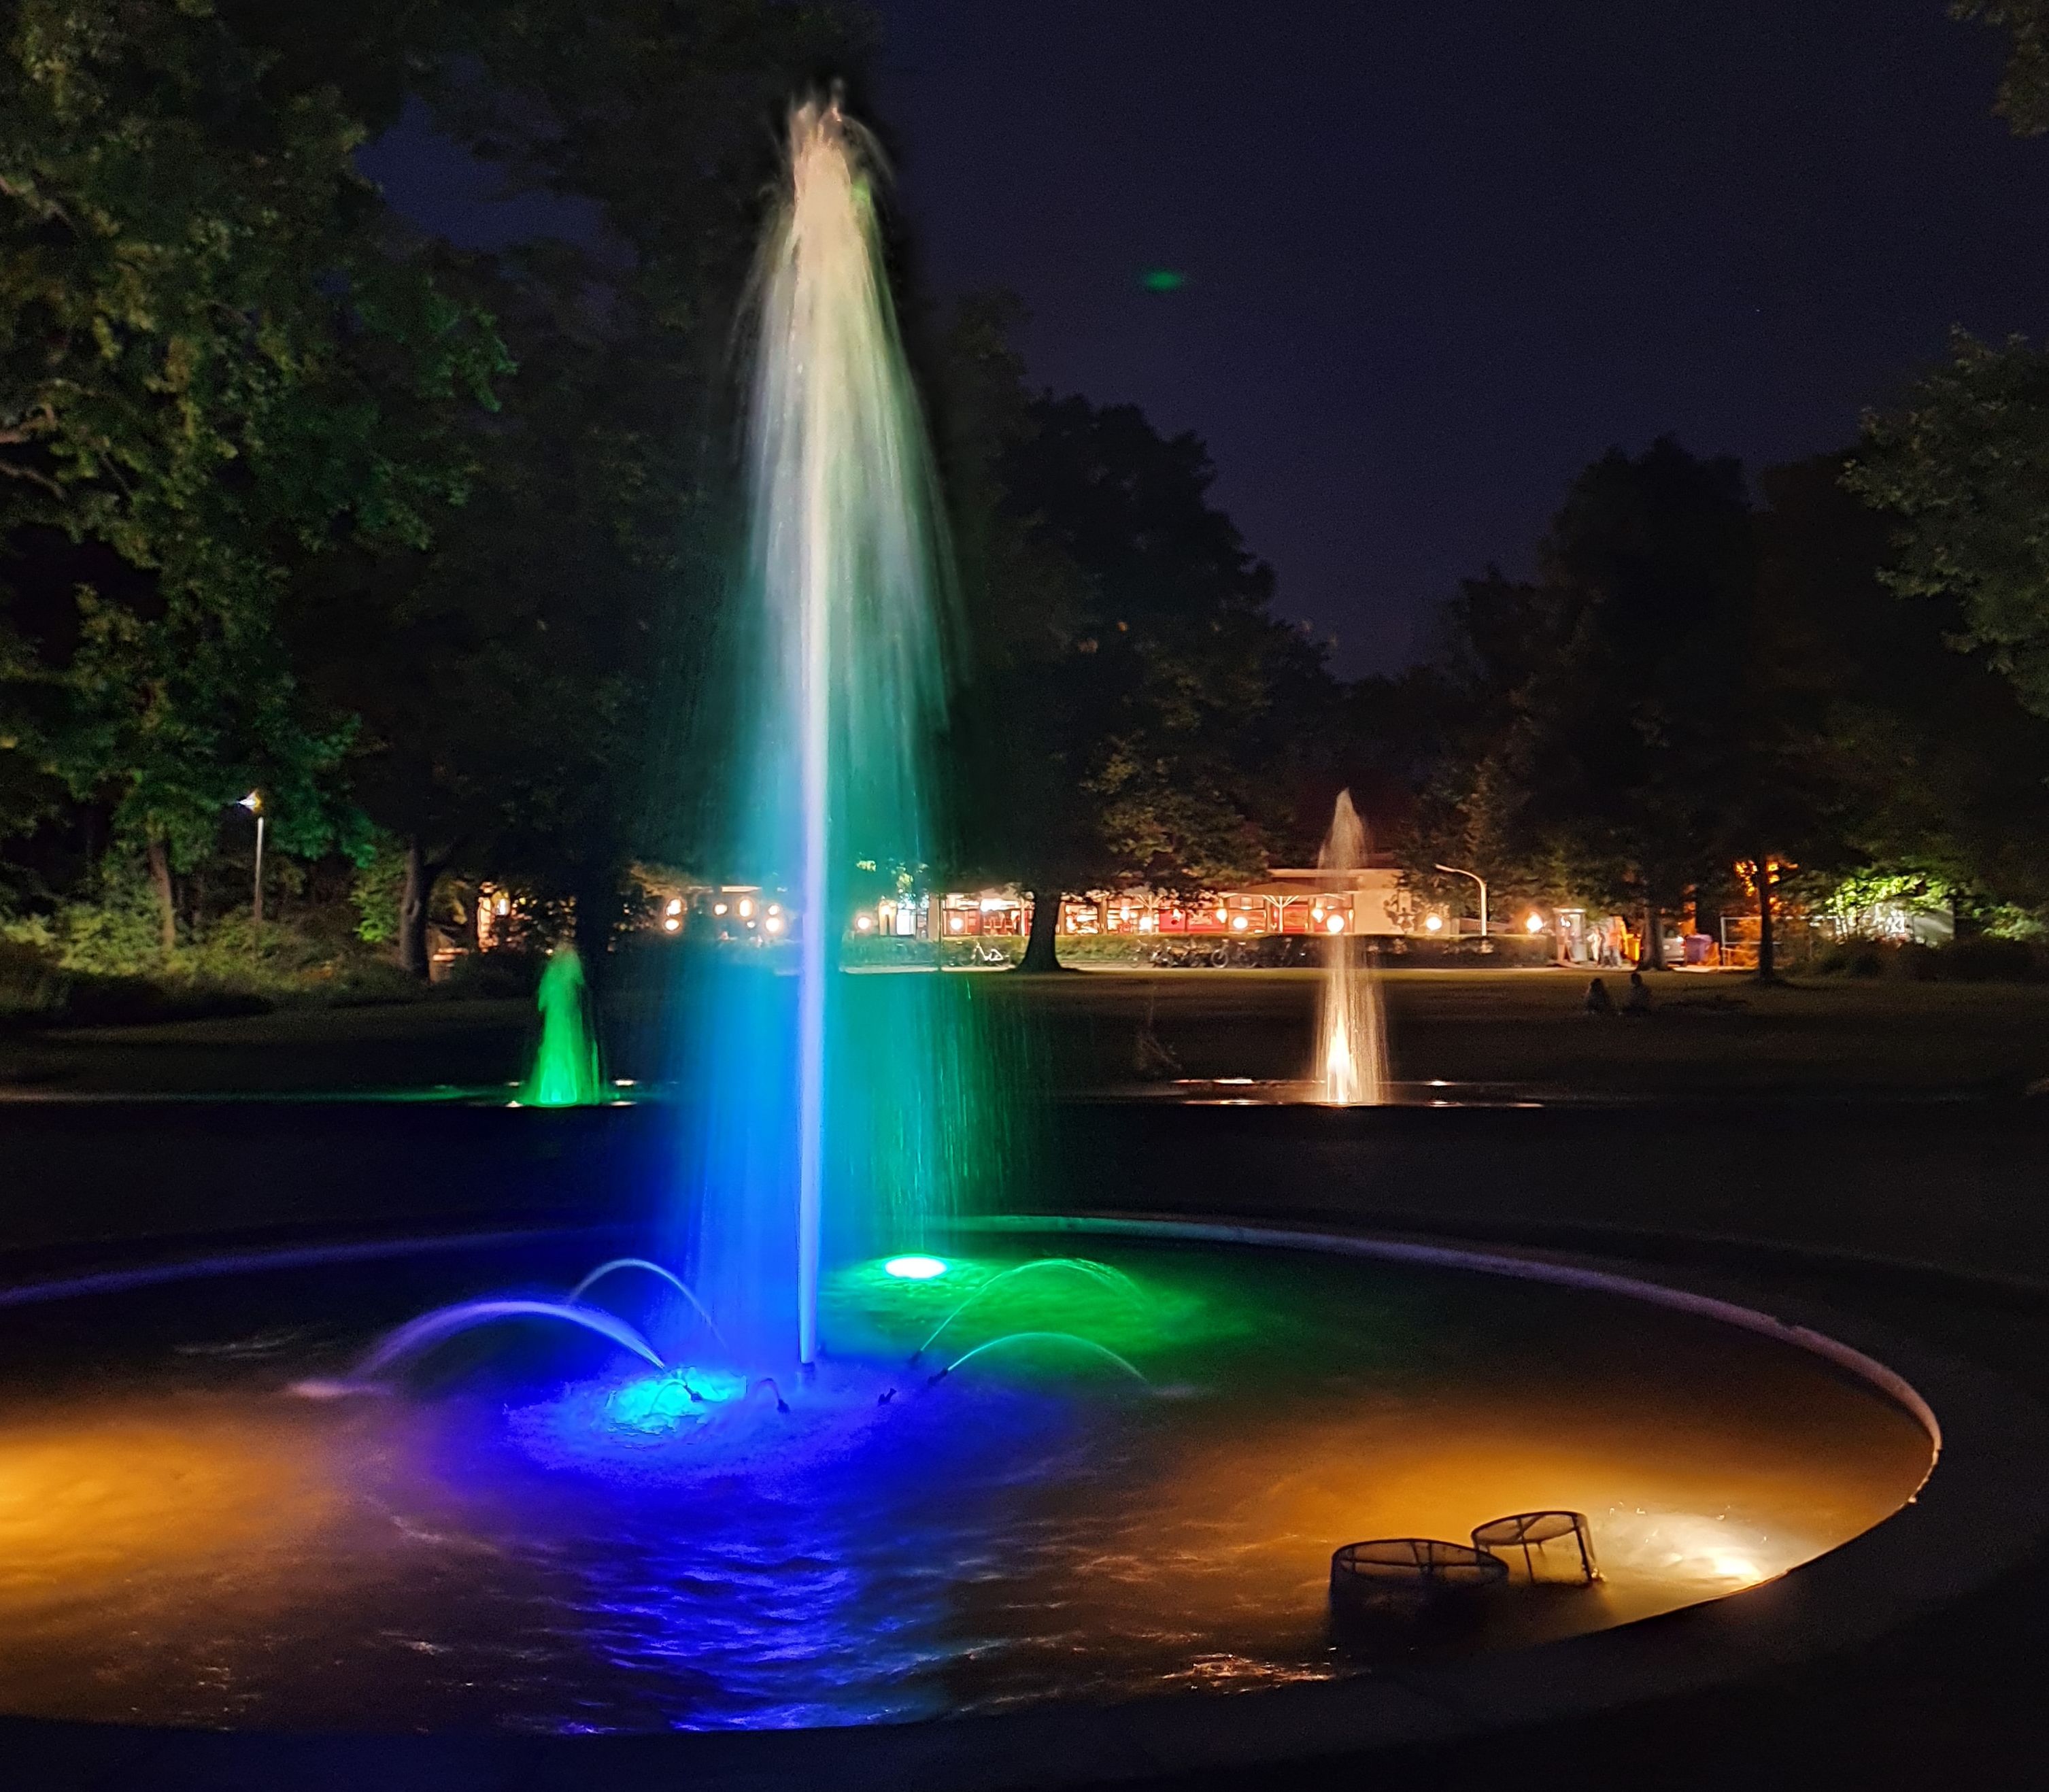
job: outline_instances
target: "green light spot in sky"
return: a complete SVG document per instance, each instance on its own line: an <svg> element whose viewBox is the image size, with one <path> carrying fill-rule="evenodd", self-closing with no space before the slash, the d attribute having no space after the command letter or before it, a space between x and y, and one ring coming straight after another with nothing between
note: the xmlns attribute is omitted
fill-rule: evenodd
<svg viewBox="0 0 2049 1792"><path fill-rule="evenodd" d="M1187 284L1187 276L1180 271L1166 268L1157 268L1145 270L1141 276L1141 283L1149 292L1165 293L1180 290Z"/></svg>

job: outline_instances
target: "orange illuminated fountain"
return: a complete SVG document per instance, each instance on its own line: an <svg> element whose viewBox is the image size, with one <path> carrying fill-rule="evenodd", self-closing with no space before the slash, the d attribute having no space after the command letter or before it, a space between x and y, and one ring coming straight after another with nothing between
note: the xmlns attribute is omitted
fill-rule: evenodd
<svg viewBox="0 0 2049 1792"><path fill-rule="evenodd" d="M1332 1106L1378 1106L1388 1100L1389 1082L1384 1016L1375 968L1365 941L1354 930L1341 927L1324 935L1316 1081L1320 1085L1321 1099ZM1339 877L1364 867L1368 851L1365 829L1347 790L1336 800L1332 826L1319 853L1318 869Z"/></svg>

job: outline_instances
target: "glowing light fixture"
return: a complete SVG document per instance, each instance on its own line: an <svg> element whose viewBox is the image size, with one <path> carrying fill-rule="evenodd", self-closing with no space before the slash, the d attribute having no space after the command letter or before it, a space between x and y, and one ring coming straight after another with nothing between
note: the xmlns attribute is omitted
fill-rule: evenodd
<svg viewBox="0 0 2049 1792"><path fill-rule="evenodd" d="M743 919L751 917L754 912L754 904L751 899L743 898L737 905L737 912Z"/></svg>
<svg viewBox="0 0 2049 1792"><path fill-rule="evenodd" d="M964 923L961 917L955 915L949 918L949 931L958 934L962 931Z"/></svg>
<svg viewBox="0 0 2049 1792"><path fill-rule="evenodd" d="M906 1255L887 1260L883 1265L885 1273L894 1278L921 1281L934 1279L946 1274L947 1266L943 1260L926 1255Z"/></svg>
<svg viewBox="0 0 2049 1792"><path fill-rule="evenodd" d="M765 923L767 931L772 934L780 933L782 930L784 923L782 916L772 914L767 919Z"/></svg>
<svg viewBox="0 0 2049 1792"><path fill-rule="evenodd" d="M1231 925L1234 931L1246 931L1249 926L1249 918L1242 913L1232 918Z"/></svg>
<svg viewBox="0 0 2049 1792"><path fill-rule="evenodd" d="M780 904L772 903L768 907L768 912L771 916L780 915L781 912Z"/></svg>
<svg viewBox="0 0 2049 1792"><path fill-rule="evenodd" d="M1224 922L1227 918L1227 910L1223 908L1219 908L1215 912L1215 919L1219 923Z"/></svg>
<svg viewBox="0 0 2049 1792"><path fill-rule="evenodd" d="M713 904L713 912L715 915L722 916L728 913L728 904L723 902L719 902Z"/></svg>
<svg viewBox="0 0 2049 1792"><path fill-rule="evenodd" d="M672 933L679 931L681 925L680 920L675 915L669 915L663 921L664 931Z"/></svg>
<svg viewBox="0 0 2049 1792"><path fill-rule="evenodd" d="M1440 915L1433 913L1426 916L1424 923L1426 931L1433 933L1441 931L1443 927L1443 918Z"/></svg>
<svg viewBox="0 0 2049 1792"><path fill-rule="evenodd" d="M666 913L671 916L680 915L683 904L681 898L671 898L666 905Z"/></svg>
<svg viewBox="0 0 2049 1792"><path fill-rule="evenodd" d="M873 919L864 912L857 917L855 923L857 931L861 933L866 933L873 930L874 923Z"/></svg>
<svg viewBox="0 0 2049 1792"><path fill-rule="evenodd" d="M1533 911L1526 919L1525 924L1526 931L1534 935L1542 931L1545 924L1542 916Z"/></svg>
<svg viewBox="0 0 2049 1792"><path fill-rule="evenodd" d="M1324 922L1326 931L1333 935L1342 933L1345 928L1346 923L1344 915L1338 913L1331 913Z"/></svg>
<svg viewBox="0 0 2049 1792"><path fill-rule="evenodd" d="M243 807L253 814L260 813L262 805L259 791L252 790L243 798L239 799L237 806Z"/></svg>

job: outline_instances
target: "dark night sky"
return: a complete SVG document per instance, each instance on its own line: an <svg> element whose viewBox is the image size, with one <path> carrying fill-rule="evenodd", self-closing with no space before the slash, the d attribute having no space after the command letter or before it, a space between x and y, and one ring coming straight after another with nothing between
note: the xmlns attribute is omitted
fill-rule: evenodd
<svg viewBox="0 0 2049 1792"><path fill-rule="evenodd" d="M2049 139L2016 143L1989 114L2002 45L1994 33L1947 21L1941 0L1290 0L1279 6L1195 0L870 0L888 33L877 95L927 282L938 293L1007 286L1033 313L1022 343L1035 381L1103 401L1136 401L1163 429L1203 435L1219 468L1216 496L1280 577L1279 610L1337 637L1339 671L1391 668L1413 655L1429 606L1491 559L1521 567L1569 476L1611 444L1639 449L1661 432L1756 465L1848 444L1862 406L1888 399L1959 322L1984 335L2041 332L2049 283ZM479 203L490 178L409 130L364 157L404 208L469 237L504 235ZM1161 266L1187 274L1180 291L1148 293L1138 276Z"/></svg>
<svg viewBox="0 0 2049 1792"><path fill-rule="evenodd" d="M2049 286L2049 139L2015 142L1989 113L2002 47L1997 34L1947 21L1941 0L1290 0L1285 5L1126 0L872 0L889 33L878 95L930 280L941 290L1007 286L1035 314L1023 344L1035 379L1102 401L1136 400L1162 428L1203 435L1219 468L1217 497L1280 576L1279 610L1338 636L1340 670L1386 668L1408 658L1427 607L1491 558L1521 566L1574 470L1613 443L1639 449L1662 432L1756 465L1847 444L1863 405L1887 399L1959 322L1981 333L2040 332ZM1137 278L1150 265L1185 270L1184 290L1153 295Z"/></svg>

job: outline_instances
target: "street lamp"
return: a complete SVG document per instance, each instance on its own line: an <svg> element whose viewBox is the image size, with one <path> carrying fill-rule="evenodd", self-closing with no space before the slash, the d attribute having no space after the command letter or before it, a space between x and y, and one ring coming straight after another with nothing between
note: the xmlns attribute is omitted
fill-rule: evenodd
<svg viewBox="0 0 2049 1792"><path fill-rule="evenodd" d="M1488 937L1488 887L1485 880L1474 872L1440 864L1433 867L1441 873L1469 877L1476 882L1479 888L1480 935L1483 941Z"/></svg>
<svg viewBox="0 0 2049 1792"><path fill-rule="evenodd" d="M237 805L248 810L255 818L256 825L254 885L252 912L255 924L259 928L264 920L262 868L266 818L262 812L262 802L259 791L253 790L239 801Z"/></svg>

